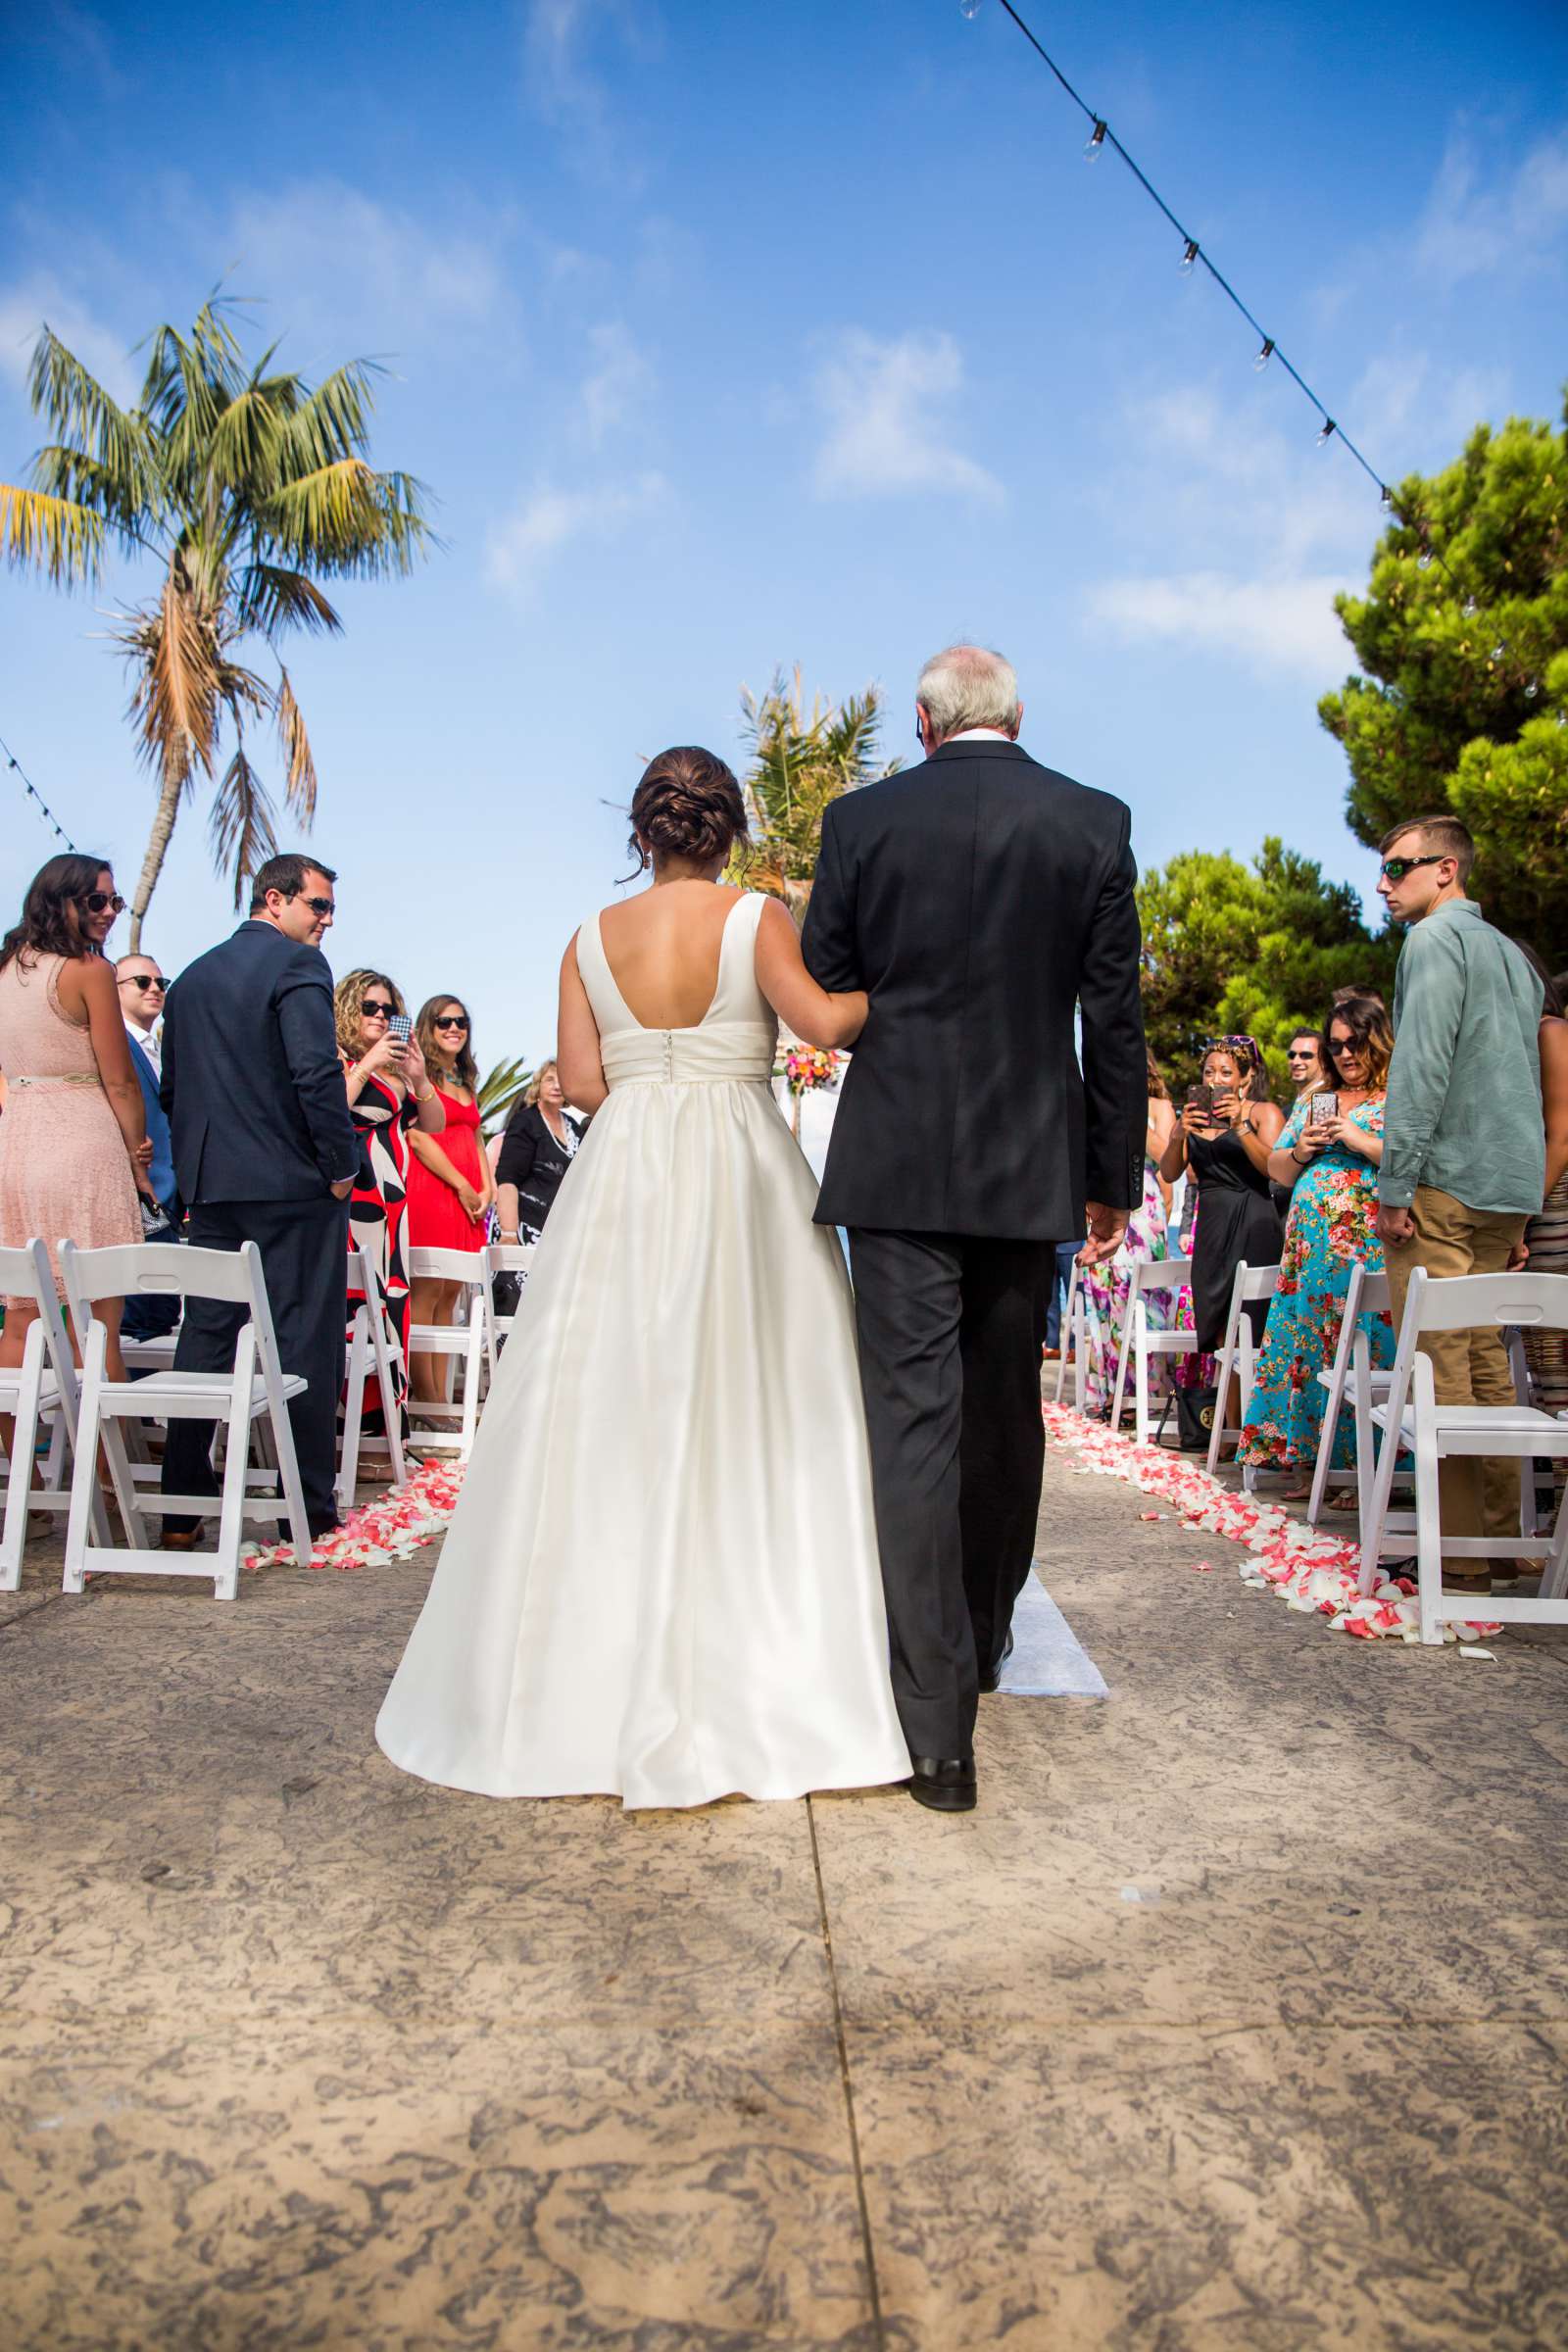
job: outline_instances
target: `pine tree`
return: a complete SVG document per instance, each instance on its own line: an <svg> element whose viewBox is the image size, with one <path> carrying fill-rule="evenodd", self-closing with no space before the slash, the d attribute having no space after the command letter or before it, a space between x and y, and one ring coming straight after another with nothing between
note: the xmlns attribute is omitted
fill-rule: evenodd
<svg viewBox="0 0 1568 2352"><path fill-rule="evenodd" d="M1568 405L1562 430L1523 418L1475 429L1460 460L1431 479L1409 476L1395 494L1395 520L1378 543L1365 597L1341 596L1336 607L1364 672L1319 703L1320 717L1346 749L1350 768L1347 820L1359 839L1374 845L1400 819L1446 808L1461 817L1477 837L1478 857L1472 888L1492 920L1530 939L1550 961L1561 962L1568 920Z"/></svg>

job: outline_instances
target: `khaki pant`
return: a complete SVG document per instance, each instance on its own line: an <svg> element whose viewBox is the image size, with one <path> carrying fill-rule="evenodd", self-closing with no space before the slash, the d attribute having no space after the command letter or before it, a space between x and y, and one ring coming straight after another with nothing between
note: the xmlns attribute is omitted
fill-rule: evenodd
<svg viewBox="0 0 1568 2352"><path fill-rule="evenodd" d="M1418 1265L1436 1279L1502 1271L1528 1220L1525 1214L1471 1210L1446 1191L1418 1186L1411 1208L1416 1236L1406 1245L1385 1249L1396 1330L1401 1322L1411 1270ZM1444 1536L1517 1538L1519 1525L1519 1466L1516 1460L1455 1456L1440 1465L1440 1507ZM1438 1404L1512 1404L1516 1399L1511 1372L1498 1326L1427 1334L1419 1345L1431 1361ZM1519 1563L1503 1559L1494 1563L1499 1570L1516 1575ZM1484 1561L1459 1561L1458 1566L1484 1566Z"/></svg>

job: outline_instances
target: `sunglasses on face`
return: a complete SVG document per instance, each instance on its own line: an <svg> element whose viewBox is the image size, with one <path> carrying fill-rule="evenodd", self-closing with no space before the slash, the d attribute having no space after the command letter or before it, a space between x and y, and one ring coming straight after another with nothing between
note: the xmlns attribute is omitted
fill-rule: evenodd
<svg viewBox="0 0 1568 2352"><path fill-rule="evenodd" d="M360 1008L362 1017L368 1019L377 1017L388 1019L392 1016L395 1008L392 1004L377 1000L363 1000Z"/></svg>
<svg viewBox="0 0 1568 2352"><path fill-rule="evenodd" d="M129 985L141 992L152 990L165 991L167 987L165 979L160 975L135 974L122 976L121 985Z"/></svg>
<svg viewBox="0 0 1568 2352"><path fill-rule="evenodd" d="M1302 1060L1310 1060L1313 1056L1315 1049L1311 1048L1292 1048L1287 1050L1287 1058L1292 1061Z"/></svg>
<svg viewBox="0 0 1568 2352"><path fill-rule="evenodd" d="M450 1030L462 1032L467 1031L470 1025L468 1019L463 1016L437 1016L432 1025L435 1030Z"/></svg>
<svg viewBox="0 0 1568 2352"><path fill-rule="evenodd" d="M118 893L114 894L94 891L82 895L78 904L92 914L100 914L107 909L117 914L124 909L126 902Z"/></svg>
<svg viewBox="0 0 1568 2352"><path fill-rule="evenodd" d="M1414 868L1444 861L1444 854L1433 854L1414 858L1396 858L1384 860L1381 867L1381 876L1396 884Z"/></svg>
<svg viewBox="0 0 1568 2352"><path fill-rule="evenodd" d="M336 912L334 900L318 897L303 898L303 904L319 917L329 916Z"/></svg>

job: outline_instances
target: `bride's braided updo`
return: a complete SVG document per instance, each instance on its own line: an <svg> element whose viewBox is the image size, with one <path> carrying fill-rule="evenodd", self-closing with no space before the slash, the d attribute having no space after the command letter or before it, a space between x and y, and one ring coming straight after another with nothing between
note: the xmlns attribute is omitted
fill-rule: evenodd
<svg viewBox="0 0 1568 2352"><path fill-rule="evenodd" d="M633 833L630 852L646 868L650 853L707 863L726 856L735 841L748 839L748 816L743 795L733 771L717 756L700 747L686 746L668 749L650 761L633 795L630 811Z"/></svg>

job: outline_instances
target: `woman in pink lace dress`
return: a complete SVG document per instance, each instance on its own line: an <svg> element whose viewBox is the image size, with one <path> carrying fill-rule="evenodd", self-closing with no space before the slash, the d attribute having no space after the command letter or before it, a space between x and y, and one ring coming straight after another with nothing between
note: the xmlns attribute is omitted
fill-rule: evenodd
<svg viewBox="0 0 1568 2352"><path fill-rule="evenodd" d="M104 942L122 906L110 868L99 858L73 854L49 859L28 888L20 921L0 943L0 1062L8 1087L0 1130L0 1245L17 1248L41 1237L59 1283L57 1241L66 1236L85 1248L137 1243L143 1238L137 1197L150 1156L142 1101ZM0 1366L19 1366L33 1310L26 1301L7 1298ZM96 1310L108 1326L110 1377L124 1378L119 1346L120 1301L103 1301Z"/></svg>

